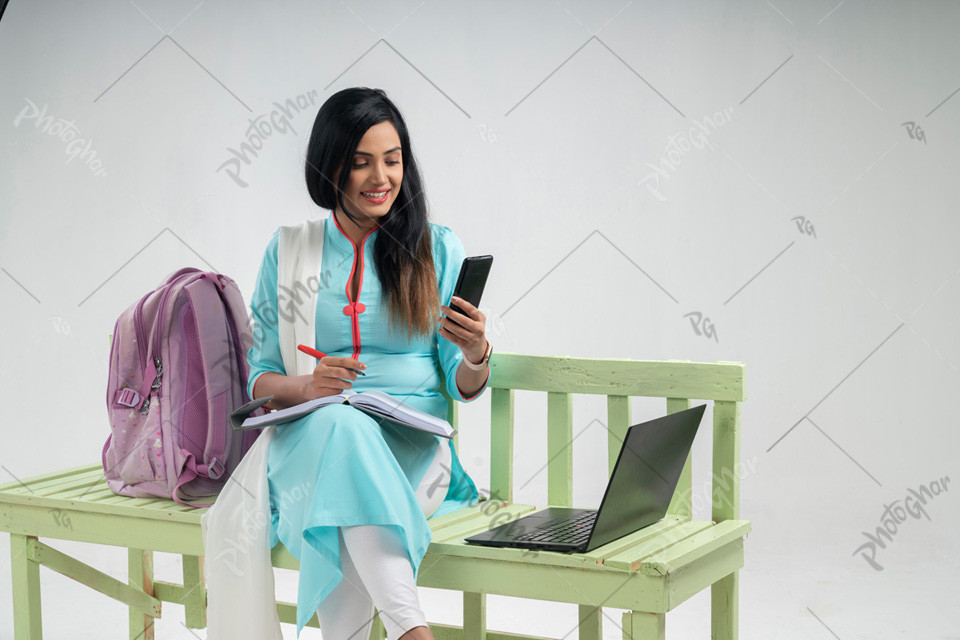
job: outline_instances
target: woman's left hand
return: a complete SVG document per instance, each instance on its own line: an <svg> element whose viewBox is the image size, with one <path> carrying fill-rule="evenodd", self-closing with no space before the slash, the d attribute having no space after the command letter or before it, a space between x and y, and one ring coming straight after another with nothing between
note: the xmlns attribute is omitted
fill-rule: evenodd
<svg viewBox="0 0 960 640"><path fill-rule="evenodd" d="M450 304L456 304L464 313L459 312L445 305L441 305L441 310L446 317L440 319L439 335L459 346L465 358L470 362L479 362L486 352L487 341L485 334L485 327L486 319L485 315L469 302L457 296L452 296Z"/></svg>

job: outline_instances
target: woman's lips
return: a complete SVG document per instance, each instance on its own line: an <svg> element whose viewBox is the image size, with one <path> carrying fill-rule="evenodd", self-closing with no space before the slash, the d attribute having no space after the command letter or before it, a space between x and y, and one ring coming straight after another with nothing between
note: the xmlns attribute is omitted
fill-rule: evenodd
<svg viewBox="0 0 960 640"><path fill-rule="evenodd" d="M381 197L377 198L370 197L363 192L360 193L360 195L369 201L373 203L377 203L377 204L385 202L389 193L389 190L383 192Z"/></svg>

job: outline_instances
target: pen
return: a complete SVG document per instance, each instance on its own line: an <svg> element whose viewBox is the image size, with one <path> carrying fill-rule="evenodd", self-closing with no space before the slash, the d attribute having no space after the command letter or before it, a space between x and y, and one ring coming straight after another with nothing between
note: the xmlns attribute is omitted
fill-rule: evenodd
<svg viewBox="0 0 960 640"><path fill-rule="evenodd" d="M318 359L324 358L328 354L324 354L324 353L302 344L299 344L297 348L301 351ZM365 376L366 374L362 371L358 369L349 369L360 375Z"/></svg>

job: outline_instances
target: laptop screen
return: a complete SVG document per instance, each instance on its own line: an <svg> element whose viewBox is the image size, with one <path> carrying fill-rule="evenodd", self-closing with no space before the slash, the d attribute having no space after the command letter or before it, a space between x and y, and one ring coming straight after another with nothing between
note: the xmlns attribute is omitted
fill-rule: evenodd
<svg viewBox="0 0 960 640"><path fill-rule="evenodd" d="M695 407L633 426L629 428L599 509L595 526L588 543L588 548L595 548L662 519L666 513L705 410L706 404Z"/></svg>

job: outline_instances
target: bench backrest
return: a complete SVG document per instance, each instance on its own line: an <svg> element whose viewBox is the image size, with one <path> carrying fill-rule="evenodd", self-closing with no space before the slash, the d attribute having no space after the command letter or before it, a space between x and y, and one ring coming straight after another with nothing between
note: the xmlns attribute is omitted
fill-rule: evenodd
<svg viewBox="0 0 960 640"><path fill-rule="evenodd" d="M563 356L542 356L495 352L490 359L491 442L490 495L506 502L513 502L514 391L519 390L547 392L547 434L548 504L552 506L572 506L572 481L573 451L572 394L607 395L608 473L612 472L624 437L631 423L630 396L660 397L665 400L667 414L690 408L692 400L713 401L712 498L712 520L739 519L740 480L740 404L744 399L744 365L736 362L699 363L686 361L657 361L575 358ZM688 458L667 514L692 517L692 454ZM457 403L450 400L444 388L448 401L448 420L457 429Z"/></svg>

